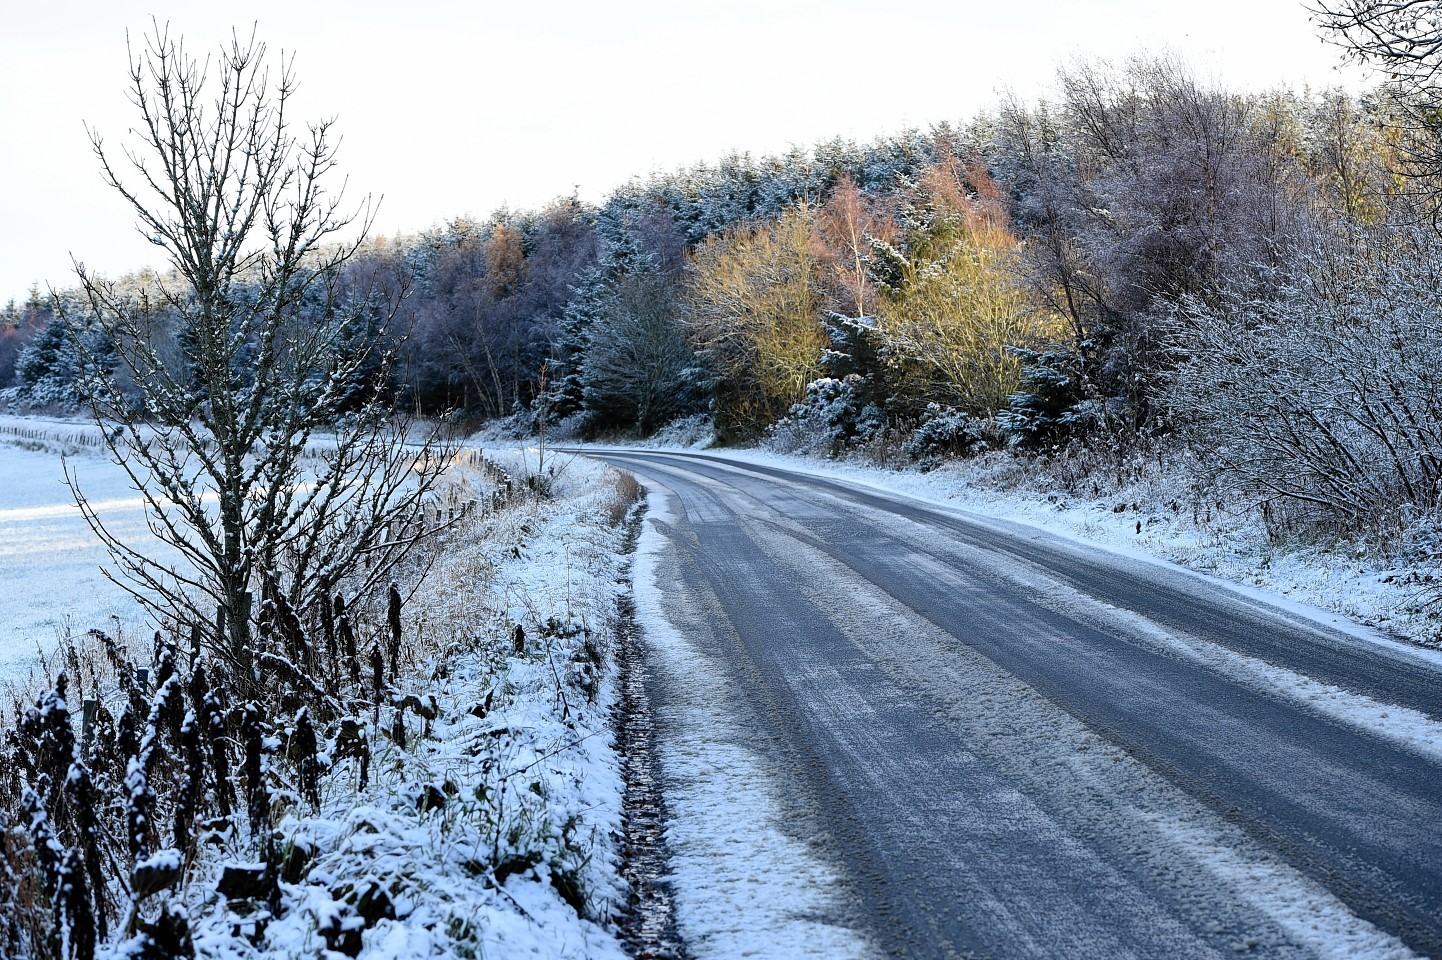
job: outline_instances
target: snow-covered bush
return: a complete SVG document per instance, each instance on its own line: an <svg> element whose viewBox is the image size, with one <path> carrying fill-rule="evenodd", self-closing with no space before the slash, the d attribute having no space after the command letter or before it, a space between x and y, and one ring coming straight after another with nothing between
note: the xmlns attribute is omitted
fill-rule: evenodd
<svg viewBox="0 0 1442 960"><path fill-rule="evenodd" d="M1442 349L1442 291L1434 279L1442 269L1442 243L1428 229L1378 231L1357 249L1317 252L1291 260L1274 278L1275 292L1262 298L1238 294L1214 302L1190 301L1177 314L1170 337L1177 366L1169 399L1172 413L1222 484L1263 506L1274 528L1324 528L1343 533L1385 528L1398 531L1410 514L1436 511L1442 500Z"/></svg>
<svg viewBox="0 0 1442 960"><path fill-rule="evenodd" d="M805 401L792 406L786 416L767 429L768 446L780 451L829 456L836 456L847 448L865 442L885 430L887 423L884 412L875 406L864 402L858 390L859 377L853 375L843 378L822 378L807 384Z"/></svg>
<svg viewBox="0 0 1442 960"><path fill-rule="evenodd" d="M978 420L954 408L931 403L922 422L912 431L902 446L903 451L925 469L934 468L944 457L972 455L988 448L990 436L995 433L995 423L988 421Z"/></svg>
<svg viewBox="0 0 1442 960"><path fill-rule="evenodd" d="M1009 442L1017 446L1039 448L1062 444L1099 426L1104 420L1104 401L1094 396L1095 390L1090 388L1086 371L1089 360L1085 353L1086 345L1081 350L1071 347L1056 347L1045 350L1034 350L1012 347L1012 351L1022 362L1020 389L1009 397L1007 406L998 416L999 427Z"/></svg>

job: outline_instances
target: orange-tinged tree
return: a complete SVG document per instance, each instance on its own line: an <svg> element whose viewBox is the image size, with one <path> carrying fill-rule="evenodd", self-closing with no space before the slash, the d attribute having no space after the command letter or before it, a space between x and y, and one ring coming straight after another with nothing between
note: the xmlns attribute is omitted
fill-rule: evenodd
<svg viewBox="0 0 1442 960"><path fill-rule="evenodd" d="M984 419L994 416L1020 384L1021 361L1010 348L1039 346L1067 335L1061 318L1042 307L1019 275L1019 243L1010 226L1002 194L984 170L948 160L931 168L919 181L917 201L930 220L908 238L908 255L898 282L886 289L881 313L883 327L893 347L890 358L897 375L897 395L913 407L934 401Z"/></svg>
<svg viewBox="0 0 1442 960"><path fill-rule="evenodd" d="M484 248L486 286L492 300L500 300L511 295L521 287L525 279L526 263L521 232L516 227L502 223L494 226Z"/></svg>
<svg viewBox="0 0 1442 960"><path fill-rule="evenodd" d="M869 265L871 241L892 242L897 232L893 218L877 200L865 196L849 176L844 176L834 185L826 203L816 212L815 230L820 246L820 271L828 308L837 313L856 317L869 316L875 312L877 291Z"/></svg>

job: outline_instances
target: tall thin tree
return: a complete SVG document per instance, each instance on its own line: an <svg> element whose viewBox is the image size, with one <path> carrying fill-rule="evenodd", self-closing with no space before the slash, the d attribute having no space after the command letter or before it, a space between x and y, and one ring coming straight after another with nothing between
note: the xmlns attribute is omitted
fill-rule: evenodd
<svg viewBox="0 0 1442 960"><path fill-rule="evenodd" d="M331 119L294 130L288 113L296 86L292 59L283 61L272 82L264 43L236 35L213 57L200 61L158 24L130 56L130 96L140 118L120 162L94 129L90 136L106 182L131 205L141 233L165 254L173 273L152 283L140 301L76 264L93 321L111 334L116 360L88 364L81 386L111 454L141 494L150 529L170 550L126 539L112 529L69 469L74 496L112 556L110 576L162 619L208 625L217 652L248 676L252 667L252 597L257 590L281 591L294 610L314 609L342 585L360 593L388 580L392 570L431 530L422 519L451 451L436 427L420 433L387 410L387 325L404 291L347 290L342 269L360 250L374 210L369 198L352 209L334 182L337 143ZM177 331L182 350L165 349L162 316Z"/></svg>

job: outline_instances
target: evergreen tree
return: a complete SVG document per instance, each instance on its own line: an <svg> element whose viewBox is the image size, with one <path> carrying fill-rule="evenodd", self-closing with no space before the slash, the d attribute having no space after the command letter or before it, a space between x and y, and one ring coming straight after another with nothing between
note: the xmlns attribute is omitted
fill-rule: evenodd
<svg viewBox="0 0 1442 960"><path fill-rule="evenodd" d="M672 278L650 258L632 264L631 272L603 288L595 304L597 313L589 328L589 346L578 374L589 430L632 425L645 436L665 423L695 407L697 398L689 375L695 363L685 330L675 313L676 297Z"/></svg>
<svg viewBox="0 0 1442 960"><path fill-rule="evenodd" d="M1059 346L1044 350L1013 347L1012 352L1022 361L1021 388L1010 396L1007 409L998 417L1002 431L1012 444L1031 447L1045 447L1065 441L1099 425L1103 414L1102 402L1088 388L1087 371L1094 360L1088 353L1091 344L1084 341L1079 347Z"/></svg>
<svg viewBox="0 0 1442 960"><path fill-rule="evenodd" d="M73 348L72 333L68 319L60 315L52 319L20 353L16 363L16 374L20 388L19 396L24 403L36 406L58 406L68 409L78 409L79 398L74 387L79 371L79 362Z"/></svg>
<svg viewBox="0 0 1442 960"><path fill-rule="evenodd" d="M62 309L53 313L49 321L20 352L15 365L19 399L23 405L34 407L56 407L70 411L79 409L82 398L78 388L83 373L89 368L107 372L115 366L115 353L112 340L98 326L78 321Z"/></svg>
<svg viewBox="0 0 1442 960"><path fill-rule="evenodd" d="M552 353L549 369L551 388L546 398L551 415L557 418L567 418L584 410L584 391L582 379L582 366L591 345L593 327L602 314L610 294L608 269L593 266L582 274L573 288L573 295L566 307L560 325L561 333Z"/></svg>

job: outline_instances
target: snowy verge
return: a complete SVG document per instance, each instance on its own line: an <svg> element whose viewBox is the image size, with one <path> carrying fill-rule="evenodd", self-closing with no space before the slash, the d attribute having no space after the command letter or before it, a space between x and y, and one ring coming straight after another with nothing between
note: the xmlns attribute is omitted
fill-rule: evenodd
<svg viewBox="0 0 1442 960"><path fill-rule="evenodd" d="M551 500L528 500L486 517L451 541L406 609L423 651L398 686L428 703L435 719L411 718L404 742L392 733L375 740L374 776L365 786L344 775L331 776L319 812L294 807L276 826L283 847L309 850L305 877L284 886L280 915L258 934L220 900L193 904L197 947L203 956L237 958L332 956L336 950L364 958L496 957L623 958L613 919L626 894L618 875L622 783L609 723L617 691L613 649L623 536L611 473L587 462L556 476ZM397 718L382 711L378 728L393 731Z"/></svg>
<svg viewBox="0 0 1442 960"><path fill-rule="evenodd" d="M538 464L522 451L489 450L486 463L460 457L445 481L494 506L463 515L402 610L408 662L372 707L365 701L343 743L339 732L315 756L322 773L315 798L294 774L294 729L257 747L270 799L260 833L225 815L202 822L192 858L163 848L137 862L134 877L164 877L166 883L142 893L124 861L106 899L122 909L100 945L101 957L129 957L142 947L131 920L179 915L200 957L240 958L623 957L615 916L629 895L619 875L622 779L612 739L612 710L617 699L616 610L626 584L624 546L633 495L613 470L590 461ZM72 612L83 631L92 621L83 600L101 578L89 553L57 584L55 564L36 564L36 553L76 553L87 541L83 527L56 528L75 511L58 476L60 455L83 458L88 483L118 510L135 507L125 479L83 436L84 423L6 417L0 435L0 476L17 480L0 506L0 528L23 590L62 622ZM277 860L260 849L273 843L280 872L273 902L254 892L258 865L269 871ZM103 712L119 714L124 696L92 678ZM156 807L157 843L170 842L170 796ZM22 909L23 922L43 932L49 910ZM169 783L170 761L160 760L157 783ZM357 623L373 621L374 611L360 610Z"/></svg>

